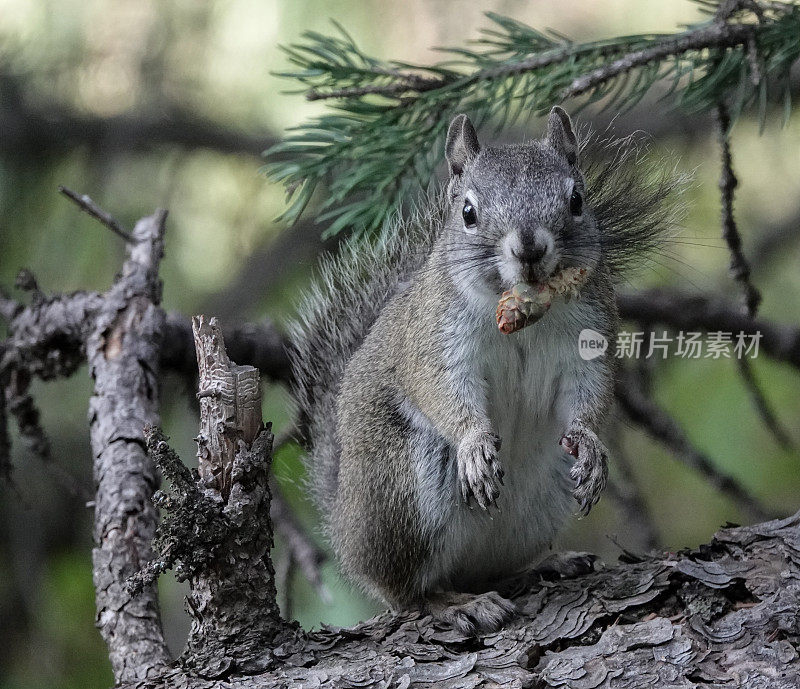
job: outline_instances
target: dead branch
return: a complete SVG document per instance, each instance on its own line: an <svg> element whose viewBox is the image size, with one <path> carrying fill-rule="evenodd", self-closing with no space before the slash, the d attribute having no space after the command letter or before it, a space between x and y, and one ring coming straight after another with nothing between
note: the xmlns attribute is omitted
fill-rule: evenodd
<svg viewBox="0 0 800 689"><path fill-rule="evenodd" d="M97 609L97 625L108 646L113 671L118 682L142 681L165 667L171 660L164 642L156 589L150 584L135 598L125 588L125 581L152 558L151 545L157 522L157 512L151 501L157 482L155 466L145 451L143 429L145 424L158 424L159 348L164 329L164 312L158 307L162 290L157 270L163 253L163 236L166 211L158 211L138 222L132 233L137 243L128 245L128 255L121 274L112 287L101 299L91 322L91 331L86 342L86 355L94 385L94 392L89 402L90 432L94 461L94 476L97 488L95 500L93 567Z"/></svg>
<svg viewBox="0 0 800 689"><path fill-rule="evenodd" d="M201 410L200 432L198 438L199 472L193 476L171 449L158 429L147 430L149 452L173 484L169 495L158 494L158 502L170 512L159 527L155 544L159 554L129 585L133 591L174 565L179 579L191 583L186 605L192 619L190 636L180 664L187 672L207 678L262 671L275 663L271 651L278 635L294 632L282 622L277 607L273 567L269 555L272 544L270 509L269 469L273 437L261 420L260 372L251 366L238 366L229 360L220 328L214 318L207 322L199 316L192 321L200 377L199 394Z"/></svg>
<svg viewBox="0 0 800 689"><path fill-rule="evenodd" d="M80 195L73 191L63 186L59 186L59 192L74 202L80 208L127 242L134 241L132 237L127 231L123 229L119 222L108 213L102 209L87 195Z"/></svg>
<svg viewBox="0 0 800 689"><path fill-rule="evenodd" d="M187 602L192 618L192 626L184 661L184 665L205 676L216 677L231 671L251 673L267 668L272 662L271 649L275 640L285 629L277 607L274 570L269 555L273 540L269 514L271 498L268 477L272 454L272 432L262 424L259 371L251 366L238 366L229 359L221 331L215 318L207 322L201 317L194 317L193 328L200 378L201 425L198 439L199 483L205 494L220 502L222 515L229 525L226 537L206 567L189 577L191 589Z"/></svg>

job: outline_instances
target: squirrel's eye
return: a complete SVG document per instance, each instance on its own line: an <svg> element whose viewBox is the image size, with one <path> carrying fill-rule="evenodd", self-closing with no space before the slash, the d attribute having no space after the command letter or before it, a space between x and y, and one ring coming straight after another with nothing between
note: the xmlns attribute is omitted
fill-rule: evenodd
<svg viewBox="0 0 800 689"><path fill-rule="evenodd" d="M570 199L570 211L573 216L580 216L582 213L583 199L581 194L577 189L573 189Z"/></svg>
<svg viewBox="0 0 800 689"><path fill-rule="evenodd" d="M477 223L477 216L474 207L467 201L464 206L462 211L462 215L464 223L466 228L472 228L476 227Z"/></svg>

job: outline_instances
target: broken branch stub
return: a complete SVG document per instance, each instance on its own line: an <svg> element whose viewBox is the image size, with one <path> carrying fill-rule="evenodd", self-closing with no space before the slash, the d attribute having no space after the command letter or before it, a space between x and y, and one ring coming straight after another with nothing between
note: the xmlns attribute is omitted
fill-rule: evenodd
<svg viewBox="0 0 800 689"><path fill-rule="evenodd" d="M217 506L219 511L205 516L223 528L226 534L209 553L210 557L189 576L191 590L186 605L193 622L182 664L193 673L208 677L222 677L234 672L250 673L264 670L273 663L272 646L279 634L287 629L280 617L276 600L275 577L269 554L274 539L269 515L271 498L268 476L272 453L273 434L262 422L259 372L255 367L237 365L228 359L221 331L215 318L208 321L197 315L192 322L200 376L200 433L198 437L199 487L207 501Z"/></svg>
<svg viewBox="0 0 800 689"><path fill-rule="evenodd" d="M215 317L206 322L203 316L196 316L191 319L199 372L199 390L197 396L200 401L201 417L198 445L199 473L208 487L218 489L226 501L230 493L233 461L237 451L237 443L240 439L247 445L252 444L262 425L260 380L259 371L251 366L239 366L231 362L227 354L221 330Z"/></svg>

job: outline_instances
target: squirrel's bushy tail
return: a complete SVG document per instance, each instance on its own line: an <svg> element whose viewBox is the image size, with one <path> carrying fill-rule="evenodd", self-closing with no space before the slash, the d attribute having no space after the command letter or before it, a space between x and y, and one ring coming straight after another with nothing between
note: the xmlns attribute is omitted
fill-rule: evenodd
<svg viewBox="0 0 800 689"><path fill-rule="evenodd" d="M347 362L362 343L386 303L425 261L441 229L445 204L438 196L425 199L406 220L396 217L388 221L377 239L360 238L347 241L336 255L322 259L319 273L299 307L297 319L289 327L291 345L290 356L292 364L299 439L308 451L307 468L312 495L324 514L328 513L337 486L339 448L336 436L336 400Z"/></svg>
<svg viewBox="0 0 800 689"><path fill-rule="evenodd" d="M692 176L679 171L677 164L669 165L663 157L650 155L648 138L639 131L624 138L600 135L587 130L581 133L581 156L584 160L583 169L587 184L587 197L599 229L599 237L604 260L615 280L620 281L660 248L669 237L676 232L685 213L682 196Z"/></svg>

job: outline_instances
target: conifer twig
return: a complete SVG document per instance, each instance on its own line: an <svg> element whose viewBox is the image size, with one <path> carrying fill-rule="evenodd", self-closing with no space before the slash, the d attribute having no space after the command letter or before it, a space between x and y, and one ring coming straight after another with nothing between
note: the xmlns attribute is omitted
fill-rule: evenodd
<svg viewBox="0 0 800 689"><path fill-rule="evenodd" d="M711 111L719 101L730 101L734 117L749 103L758 103L761 115L769 91L788 97L789 74L800 57L800 4L765 4L753 1L705 4L712 19L671 34L645 34L578 43L559 35L543 33L509 18L488 14L494 25L470 46L447 49L449 60L427 66L382 61L364 54L343 30L333 37L307 32L305 42L285 48L295 69L282 75L300 82L310 100L335 99L336 108L300 126L268 151L267 174L285 186L290 203L282 217L293 223L303 214L318 184L325 183L328 191L317 210L318 220L327 224L326 237L346 230L352 234L377 231L383 220L427 185L441 156L441 142L450 116L467 111L477 124L491 122L502 130L523 113L545 114L552 105L577 97L620 110L634 106L657 82L670 81L665 96L696 111Z"/></svg>
<svg viewBox="0 0 800 689"><path fill-rule="evenodd" d="M734 218L733 209L734 194L738 181L733 171L731 154L729 141L730 117L727 107L724 103L719 102L716 109L719 132L719 140L721 151L722 169L719 185L721 195L722 217L722 234L731 255L730 270L733 279L741 286L748 315L753 319L756 315L761 299L760 293L752 284L750 280L750 268L742 249L741 236Z"/></svg>
<svg viewBox="0 0 800 689"><path fill-rule="evenodd" d="M608 81L642 66L659 61L671 56L677 56L692 50L705 50L713 48L727 48L748 43L753 34L752 26L744 24L712 24L660 42L648 48L629 53L576 79L562 92L560 100L564 100L584 94Z"/></svg>
<svg viewBox="0 0 800 689"><path fill-rule="evenodd" d="M752 400L758 414L764 424L772 434L779 445L794 450L795 443L776 415L754 375L749 359L741 357L736 359L740 376Z"/></svg>
<svg viewBox="0 0 800 689"><path fill-rule="evenodd" d="M136 241L129 232L123 229L119 222L108 213L101 208L87 195L80 195L73 191L63 186L58 187L59 192L74 202L80 208L127 242L132 243Z"/></svg>
<svg viewBox="0 0 800 689"><path fill-rule="evenodd" d="M752 494L736 479L717 468L708 456L700 451L694 446L674 419L643 392L639 387L634 376L622 372L616 387L616 397L623 411L631 421L642 428L648 435L662 444L677 458L699 473L718 490L732 499L754 519L763 520L768 518L768 512Z"/></svg>

